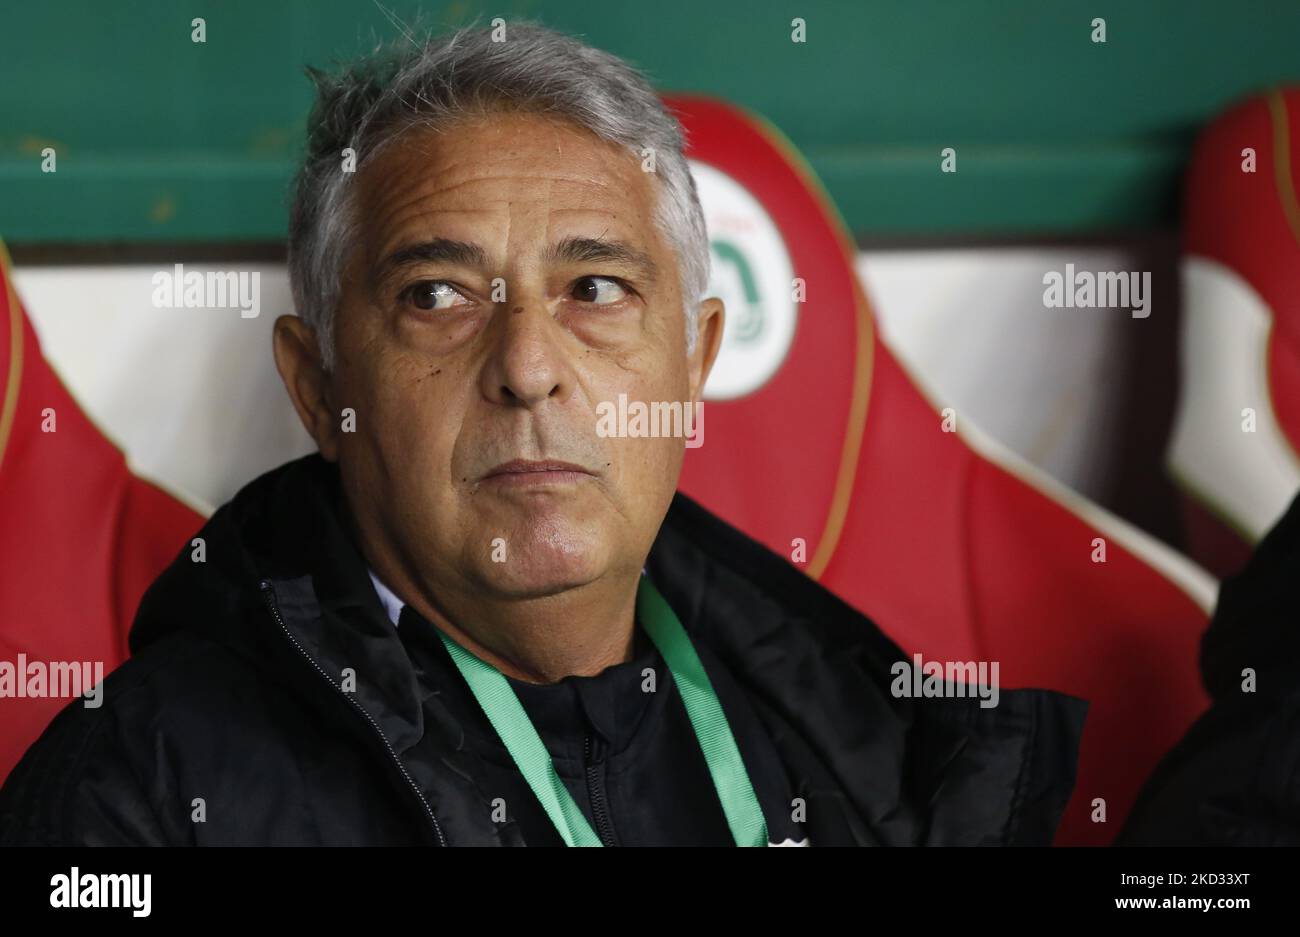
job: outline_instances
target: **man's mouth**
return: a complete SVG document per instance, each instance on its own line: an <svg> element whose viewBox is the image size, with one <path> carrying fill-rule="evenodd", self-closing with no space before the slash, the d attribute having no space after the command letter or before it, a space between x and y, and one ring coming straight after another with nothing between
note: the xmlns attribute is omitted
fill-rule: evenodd
<svg viewBox="0 0 1300 937"><path fill-rule="evenodd" d="M594 478L595 474L582 466L572 463L553 460L536 461L517 459L496 466L483 476L482 482L510 486L532 486L574 484L584 480Z"/></svg>

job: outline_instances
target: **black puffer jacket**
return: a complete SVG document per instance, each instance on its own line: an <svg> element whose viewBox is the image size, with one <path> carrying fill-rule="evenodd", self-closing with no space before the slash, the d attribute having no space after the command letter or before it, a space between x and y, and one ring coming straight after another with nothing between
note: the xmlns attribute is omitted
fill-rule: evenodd
<svg viewBox="0 0 1300 937"><path fill-rule="evenodd" d="M132 658L107 678L103 707L67 706L25 756L0 793L0 841L11 844L142 843L523 844L518 828L493 822L471 765L457 759L455 721L419 686L409 656L381 610L359 553L344 530L336 467L313 455L282 466L249 484L205 525L206 563L193 563L188 547L146 593L131 634ZM898 700L889 693L891 662L908 659L870 621L780 559L684 497L677 496L649 557L648 572L690 633L748 694L798 795L807 799L806 833L813 844L1047 844L1071 793L1086 703L1043 690L1001 690L999 706L985 709L976 698ZM449 740L437 759L416 755L426 732ZM355 693L343 694L336 679L346 664L359 675ZM207 822L191 821L201 799Z"/></svg>

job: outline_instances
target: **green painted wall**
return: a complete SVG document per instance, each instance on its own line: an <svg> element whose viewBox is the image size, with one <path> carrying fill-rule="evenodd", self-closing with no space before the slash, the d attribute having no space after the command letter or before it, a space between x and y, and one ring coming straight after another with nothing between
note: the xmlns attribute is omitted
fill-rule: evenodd
<svg viewBox="0 0 1300 937"><path fill-rule="evenodd" d="M855 232L864 237L1070 234L1167 224L1175 220L1178 174L1196 128L1234 98L1276 83L1300 81L1300 2L1173 0L950 0L639 2L604 0L419 3L385 0L401 20L456 25L476 16L529 17L584 36L648 69L660 88L713 93L757 110L792 138L817 170ZM311 95L301 67L348 56L397 31L375 4L366 0L231 0L186 2L15 2L0 18L0 234L11 243L279 239L285 228L287 187ZM39 153L45 144L57 147L58 173L42 174ZM957 148L959 173L939 174L939 150ZM207 44L190 42L191 17L207 18ZM807 44L790 42L790 19L807 20ZM1107 20L1107 43L1090 42L1091 20Z"/></svg>

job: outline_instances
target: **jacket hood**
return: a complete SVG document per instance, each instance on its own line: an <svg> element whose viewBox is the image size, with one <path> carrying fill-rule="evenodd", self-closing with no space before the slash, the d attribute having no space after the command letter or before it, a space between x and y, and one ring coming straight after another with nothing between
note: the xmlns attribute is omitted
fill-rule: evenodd
<svg viewBox="0 0 1300 937"><path fill-rule="evenodd" d="M263 624L255 610L262 609L261 582L312 577L322 595L354 589L359 585L358 572L370 590L363 559L344 527L344 505L336 467L315 453L290 462L260 476L239 490L231 501L219 508L145 593L128 637L132 655L179 630L195 630L236 650L256 651L256 632ZM252 619L258 625L253 634L238 626Z"/></svg>

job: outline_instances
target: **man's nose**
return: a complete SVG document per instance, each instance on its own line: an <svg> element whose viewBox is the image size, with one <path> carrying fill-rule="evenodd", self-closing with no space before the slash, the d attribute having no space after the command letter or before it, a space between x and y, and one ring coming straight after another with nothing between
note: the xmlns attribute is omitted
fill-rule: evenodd
<svg viewBox="0 0 1300 937"><path fill-rule="evenodd" d="M533 407L549 399L561 403L567 401L576 385L565 340L565 331L541 302L522 301L501 306L495 314L501 319L493 330L494 342L481 376L485 398L497 403Z"/></svg>

